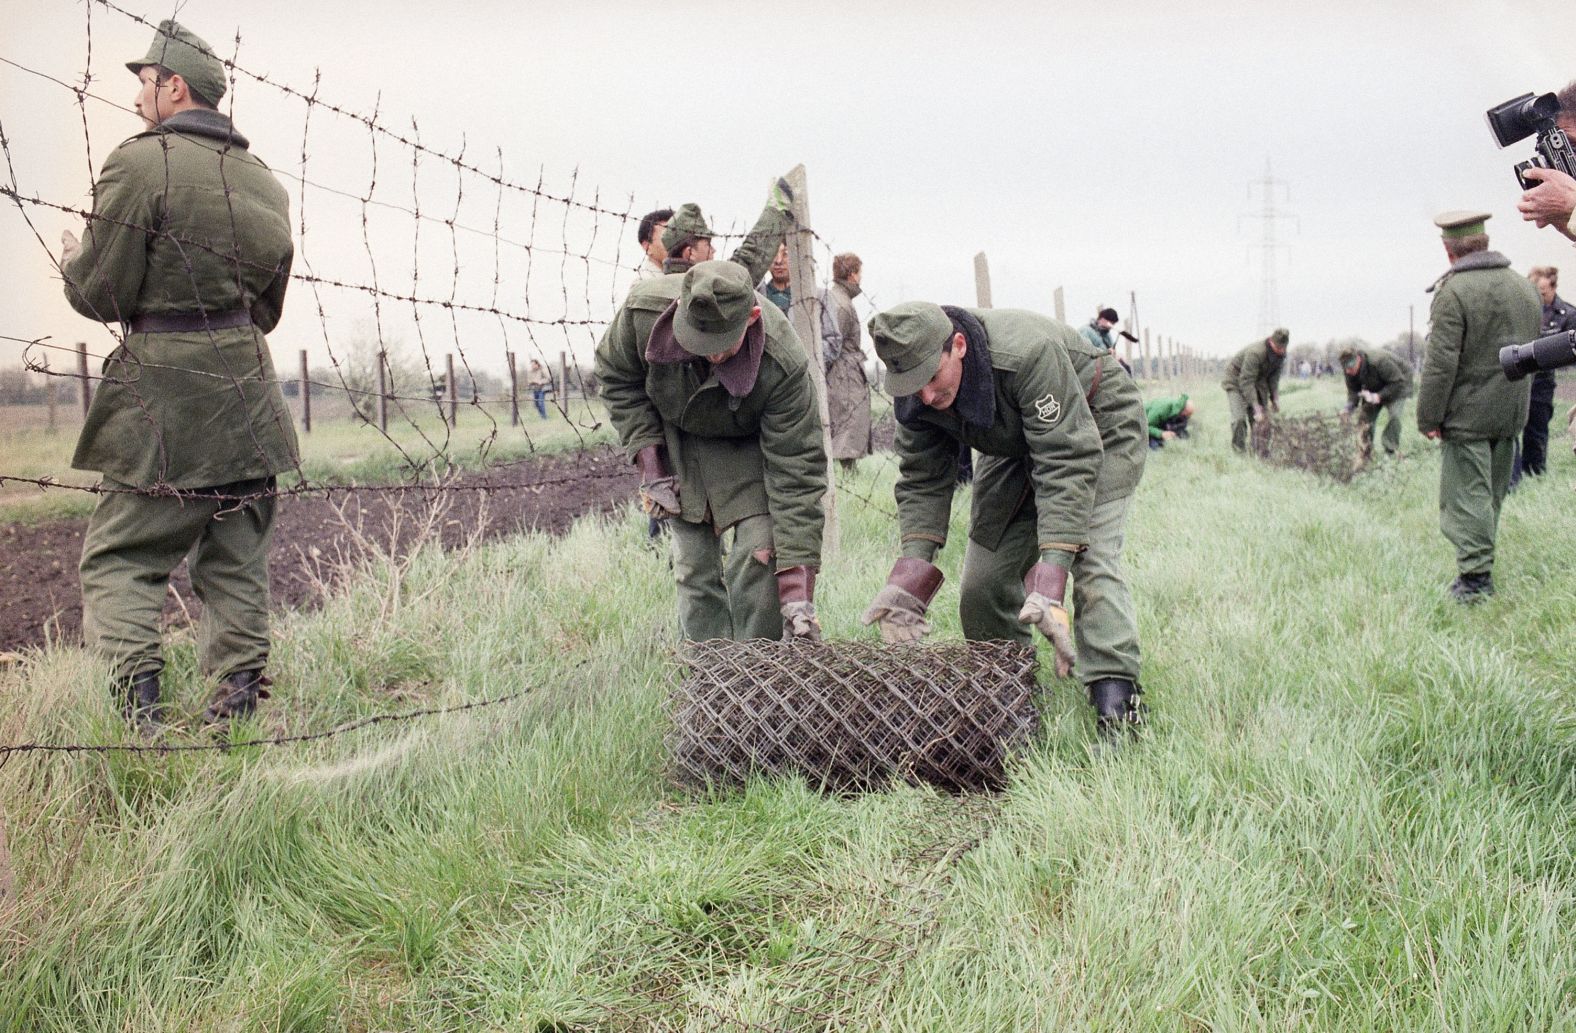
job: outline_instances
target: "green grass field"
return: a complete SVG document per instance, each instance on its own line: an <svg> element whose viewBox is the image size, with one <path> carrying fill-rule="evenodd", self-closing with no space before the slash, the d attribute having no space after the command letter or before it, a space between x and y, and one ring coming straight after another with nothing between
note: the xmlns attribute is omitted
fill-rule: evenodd
<svg viewBox="0 0 1576 1033"><path fill-rule="evenodd" d="M1202 383L1196 436L1151 457L1129 526L1128 566L1140 606L1152 724L1146 742L1109 757L1092 751L1093 727L1076 685L1048 683L1042 733L994 799L949 798L911 787L840 799L786 781L700 799L665 782L661 746L675 624L667 563L644 548L644 518L584 522L565 538L519 537L449 558L427 552L400 578L376 562L321 611L291 615L277 627L274 696L250 732L301 732L412 706L457 703L531 688L526 700L466 714L359 730L319 744L171 757L17 754L0 769L0 804L15 889L0 907L0 1029L21 1031L332 1030L1398 1030L1518 1031L1576 1029L1576 730L1569 715L1576 660L1576 460L1558 443L1550 475L1509 498L1501 525L1497 599L1467 610L1445 599L1451 555L1436 526L1437 455L1409 428L1402 460L1341 488L1231 455L1218 390ZM0 741L130 741L83 653L58 649L0 673ZM830 637L868 636L856 620L894 557L895 527L874 508L844 499L841 549L823 571L818 603ZM957 638L956 589L965 507L957 505L936 634ZM189 642L176 645L167 681L187 719L202 705ZM880 456L863 462L851 488L889 500L893 464ZM1338 404L1335 388L1288 391L1288 410Z"/></svg>

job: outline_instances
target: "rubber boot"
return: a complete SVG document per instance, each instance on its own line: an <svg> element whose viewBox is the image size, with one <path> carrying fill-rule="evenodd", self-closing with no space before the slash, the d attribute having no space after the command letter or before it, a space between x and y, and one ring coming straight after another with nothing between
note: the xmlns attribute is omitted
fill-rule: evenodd
<svg viewBox="0 0 1576 1033"><path fill-rule="evenodd" d="M1099 679L1089 684L1088 689L1090 701L1096 712L1097 730L1101 739L1110 746L1118 745L1126 739L1136 735L1144 719L1145 709L1141 701L1141 690L1134 682L1124 679Z"/></svg>
<svg viewBox="0 0 1576 1033"><path fill-rule="evenodd" d="M270 697L261 669L234 672L223 678L212 695L204 714L205 721L211 725L224 725L232 719L249 717L255 712L258 700Z"/></svg>
<svg viewBox="0 0 1576 1033"><path fill-rule="evenodd" d="M122 715L143 737L151 738L163 730L165 722L165 707L160 703L161 683L159 670L139 672L123 683L124 695L122 703Z"/></svg>

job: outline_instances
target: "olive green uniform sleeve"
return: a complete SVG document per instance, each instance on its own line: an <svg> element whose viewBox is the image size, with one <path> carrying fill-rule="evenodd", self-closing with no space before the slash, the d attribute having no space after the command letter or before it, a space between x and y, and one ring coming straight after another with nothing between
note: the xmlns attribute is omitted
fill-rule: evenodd
<svg viewBox="0 0 1576 1033"><path fill-rule="evenodd" d="M749 271L752 283L759 283L767 274L785 235L793 227L793 220L790 214L767 205L739 248L730 256L730 260L745 267Z"/></svg>
<svg viewBox="0 0 1576 1033"><path fill-rule="evenodd" d="M1242 356L1237 376L1236 389L1250 406L1260 404L1257 387L1264 358L1262 345L1255 347L1250 347Z"/></svg>
<svg viewBox="0 0 1576 1033"><path fill-rule="evenodd" d="M1283 361L1270 370L1267 380L1267 399L1278 408L1279 398L1279 384L1285 365Z"/></svg>
<svg viewBox="0 0 1576 1033"><path fill-rule="evenodd" d="M899 422L895 435L895 448L899 457L898 479L894 489L898 512L902 556L933 562L935 555L946 543L952 504L958 473L959 441L943 429L928 423L912 426Z"/></svg>
<svg viewBox="0 0 1576 1033"><path fill-rule="evenodd" d="M1456 378L1465 336L1465 319L1460 303L1454 292L1442 287L1436 294L1431 306L1430 323L1417 407L1417 422L1420 432L1426 434L1440 429L1445 419L1448 401Z"/></svg>
<svg viewBox="0 0 1576 1033"><path fill-rule="evenodd" d="M627 301L610 322L596 350L594 368L602 399L623 446L631 459L643 448L661 444L665 441L662 420L646 389L647 366L643 355L644 337L636 327L637 311Z"/></svg>
<svg viewBox="0 0 1576 1033"><path fill-rule="evenodd" d="M759 422L759 440L764 459L765 486L773 528L777 571L801 565L819 568L824 524L822 501L827 489L827 462L819 415L819 403L808 367L792 370L771 394Z"/></svg>
<svg viewBox="0 0 1576 1033"><path fill-rule="evenodd" d="M1034 358L1011 380L1029 452L1029 473L1035 499L1038 542L1042 561L1070 568L1073 557L1087 545L1094 495L1103 455L1100 433L1083 393L1081 382L1066 352L1061 347L1047 347L1034 352Z"/></svg>
<svg viewBox="0 0 1576 1033"><path fill-rule="evenodd" d="M1375 370L1382 382L1379 393L1381 402L1386 404L1409 395L1411 391L1411 376L1409 368L1398 358L1384 354L1375 364Z"/></svg>
<svg viewBox="0 0 1576 1033"><path fill-rule="evenodd" d="M63 267L66 297L73 309L87 318L105 323L128 322L136 313L146 274L149 239L158 227L162 193L138 182L138 165L128 157L124 145L110 154L94 187L93 214L85 228L80 249Z"/></svg>

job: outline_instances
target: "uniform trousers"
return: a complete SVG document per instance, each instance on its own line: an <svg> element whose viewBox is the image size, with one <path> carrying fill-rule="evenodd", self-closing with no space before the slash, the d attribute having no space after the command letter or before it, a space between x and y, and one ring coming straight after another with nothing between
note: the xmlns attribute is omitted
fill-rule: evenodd
<svg viewBox="0 0 1576 1033"><path fill-rule="evenodd" d="M1509 437L1494 440L1441 441L1440 526L1445 537L1455 548L1458 572L1463 575L1490 573L1493 565L1495 541L1501 506L1509 486L1515 438Z"/></svg>
<svg viewBox="0 0 1576 1033"><path fill-rule="evenodd" d="M1077 650L1077 676L1086 684L1109 677L1139 682L1140 652L1136 609L1121 563L1126 521L1132 496L1128 494L1097 503L1092 512L1087 549L1075 557L1071 568L1074 636ZM989 549L970 538L965 555L960 586L960 618L966 640L1006 640L1032 644L1032 628L1016 620L1025 598L1023 579L1040 555L1033 506L1028 506L1026 518L1013 521L996 550Z"/></svg>
<svg viewBox="0 0 1576 1033"><path fill-rule="evenodd" d="M673 569L677 583L680 632L685 640L782 638L783 626L776 585L773 527L770 515L762 514L741 519L727 533L731 539L724 549L724 536L717 533L709 523L694 523L678 518L668 519L672 542Z"/></svg>
<svg viewBox="0 0 1576 1033"><path fill-rule="evenodd" d="M203 607L197 640L202 674L214 678L265 667L269 651L269 593L267 557L276 506L274 497L245 498L274 488L273 478L243 481L169 497L129 493L130 486L105 477L104 487L119 490L102 496L88 524L79 568L83 597L83 627L86 643L110 662L117 680L163 668L160 627L170 574L188 554L192 586Z"/></svg>

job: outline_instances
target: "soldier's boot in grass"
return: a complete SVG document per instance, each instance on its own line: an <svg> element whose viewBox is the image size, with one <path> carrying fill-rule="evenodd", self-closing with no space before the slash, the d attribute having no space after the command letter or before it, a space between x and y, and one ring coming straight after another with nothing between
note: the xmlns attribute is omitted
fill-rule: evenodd
<svg viewBox="0 0 1576 1033"><path fill-rule="evenodd" d="M222 679L212 695L205 711L204 719L207 724L222 727L234 719L250 717L255 711L259 699L268 698L270 694L266 687L267 683L259 669L233 672Z"/></svg>
<svg viewBox="0 0 1576 1033"><path fill-rule="evenodd" d="M1141 690L1134 682L1124 679L1106 678L1091 682L1088 687L1089 699L1096 712L1097 730L1101 740L1110 745L1117 745L1129 738L1136 736L1144 721L1146 710L1141 701Z"/></svg>
<svg viewBox="0 0 1576 1033"><path fill-rule="evenodd" d="M165 726L166 710L160 701L161 681L160 671L155 670L138 673L121 683L122 693L122 716L138 733L147 738L152 738L161 732Z"/></svg>
<svg viewBox="0 0 1576 1033"><path fill-rule="evenodd" d="M1478 603L1495 594L1495 589L1490 571L1478 573L1459 575L1449 588L1450 595L1458 602L1468 605Z"/></svg>

